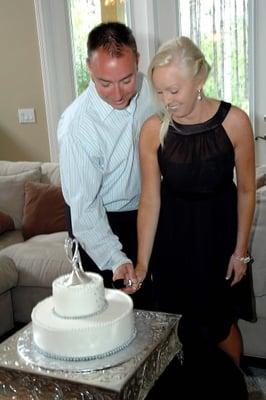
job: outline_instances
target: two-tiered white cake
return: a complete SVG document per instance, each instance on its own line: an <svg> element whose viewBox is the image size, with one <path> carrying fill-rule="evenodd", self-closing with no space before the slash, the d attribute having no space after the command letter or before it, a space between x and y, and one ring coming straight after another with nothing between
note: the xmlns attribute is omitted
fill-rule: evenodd
<svg viewBox="0 0 266 400"><path fill-rule="evenodd" d="M53 295L47 298L36 305L32 312L33 340L35 345L39 351L49 357L66 360L87 360L106 357L126 347L134 338L136 333L132 300L127 294L115 289L105 289L101 275L93 273L86 273L89 281L82 284L67 286L69 275L65 275L58 278L53 282Z"/></svg>

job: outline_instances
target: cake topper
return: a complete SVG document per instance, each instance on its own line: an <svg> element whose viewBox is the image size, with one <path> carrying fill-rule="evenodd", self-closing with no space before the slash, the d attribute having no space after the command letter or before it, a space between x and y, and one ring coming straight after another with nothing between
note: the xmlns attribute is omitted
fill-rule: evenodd
<svg viewBox="0 0 266 400"><path fill-rule="evenodd" d="M91 279L85 273L82 265L78 248L78 243L76 239L74 238L67 238L66 237L64 246L68 260L71 262L73 269L66 282L66 286L80 285L81 284L88 283Z"/></svg>

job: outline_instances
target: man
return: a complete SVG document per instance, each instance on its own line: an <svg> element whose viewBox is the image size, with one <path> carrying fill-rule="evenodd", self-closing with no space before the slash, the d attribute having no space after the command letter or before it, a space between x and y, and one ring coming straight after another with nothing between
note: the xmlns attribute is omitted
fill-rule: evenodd
<svg viewBox="0 0 266 400"><path fill-rule="evenodd" d="M91 79L88 87L66 110L59 121L58 134L60 153L60 169L63 193L66 202L70 209L69 218L69 232L79 241L81 258L84 269L102 274L106 287L111 287L114 280L121 279L128 284L124 291L133 295L134 307L147 309L152 307L150 285L150 276L143 283L137 281L133 265L136 260L137 237L136 230L136 219L140 190L140 181L138 147L139 132L143 123L154 111L150 97L149 87L145 77L138 70L139 55L134 37L130 29L123 24L115 22L101 23L89 33L87 45L88 53L87 64ZM142 285L142 291L137 291Z"/></svg>

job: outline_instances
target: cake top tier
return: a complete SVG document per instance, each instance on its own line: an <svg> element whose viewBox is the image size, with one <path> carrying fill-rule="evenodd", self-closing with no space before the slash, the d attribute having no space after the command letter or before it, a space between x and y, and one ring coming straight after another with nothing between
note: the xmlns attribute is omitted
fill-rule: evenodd
<svg viewBox="0 0 266 400"><path fill-rule="evenodd" d="M88 279L85 283L68 286L70 274L61 276L54 280L52 287L53 291L53 295L54 309L55 313L63 318L79 318L96 314L104 310L106 305L105 294L103 279L99 274L85 272Z"/></svg>

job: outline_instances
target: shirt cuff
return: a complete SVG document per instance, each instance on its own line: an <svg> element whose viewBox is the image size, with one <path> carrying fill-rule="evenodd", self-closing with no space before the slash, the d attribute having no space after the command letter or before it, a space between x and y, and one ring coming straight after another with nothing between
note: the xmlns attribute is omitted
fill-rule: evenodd
<svg viewBox="0 0 266 400"><path fill-rule="evenodd" d="M118 268L124 264L128 263L133 264L131 260L127 258L128 259L124 259L122 260L118 263L112 267L112 270L114 274L115 272Z"/></svg>

